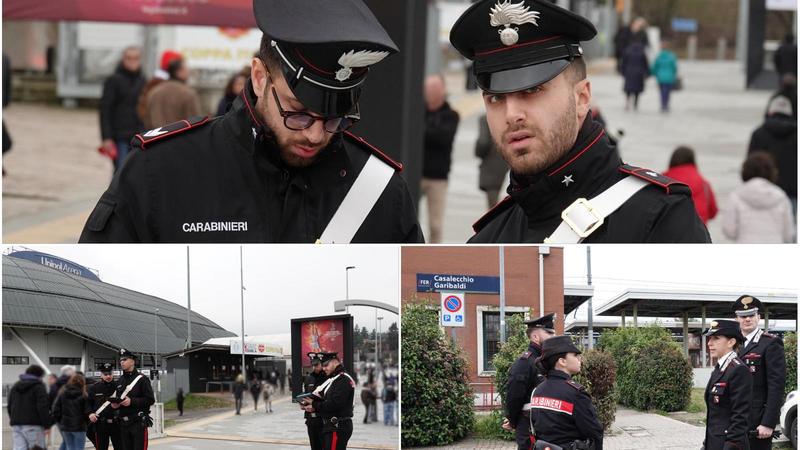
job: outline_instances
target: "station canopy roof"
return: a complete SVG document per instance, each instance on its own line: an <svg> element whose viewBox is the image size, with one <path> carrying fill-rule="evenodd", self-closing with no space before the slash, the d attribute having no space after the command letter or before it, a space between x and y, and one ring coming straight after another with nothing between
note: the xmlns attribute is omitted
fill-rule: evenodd
<svg viewBox="0 0 800 450"><path fill-rule="evenodd" d="M585 285L564 285L564 314L566 318L573 311L594 295L594 287Z"/></svg>
<svg viewBox="0 0 800 450"><path fill-rule="evenodd" d="M736 299L741 295L751 295L759 299L769 313L769 320L776 319L796 320L798 312L797 293L785 292L731 292L709 291L693 291L658 289L628 289L595 310L597 315L620 315L624 312L628 316L633 315L633 307L637 304L637 315L653 317L682 317L684 312L688 312L689 317L702 317L702 306L705 306L705 317L724 318L730 318L734 317L731 307ZM762 319L766 314L762 313Z"/></svg>
<svg viewBox="0 0 800 450"><path fill-rule="evenodd" d="M3 255L2 300L2 326L63 330L109 348L125 348L135 353L153 354L155 350L154 332L158 329L158 353L163 354L183 349L187 336L187 308L160 298L110 284L70 274L23 259ZM191 312L192 344L200 343L213 338L229 337L234 335L200 314ZM157 328L155 309L159 309Z"/></svg>

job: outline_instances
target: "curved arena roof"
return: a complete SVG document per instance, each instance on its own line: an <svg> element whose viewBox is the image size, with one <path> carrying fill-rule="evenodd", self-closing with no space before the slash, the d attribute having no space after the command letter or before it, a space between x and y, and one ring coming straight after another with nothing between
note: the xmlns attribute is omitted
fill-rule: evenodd
<svg viewBox="0 0 800 450"><path fill-rule="evenodd" d="M102 346L116 349L122 347L136 353L154 353L155 309L158 308L158 348L160 355L182 349L187 337L187 309L169 301L106 283L69 274L19 258L3 256L2 309L4 326L65 330ZM200 343L212 338L235 336L217 324L192 311L192 343Z"/></svg>

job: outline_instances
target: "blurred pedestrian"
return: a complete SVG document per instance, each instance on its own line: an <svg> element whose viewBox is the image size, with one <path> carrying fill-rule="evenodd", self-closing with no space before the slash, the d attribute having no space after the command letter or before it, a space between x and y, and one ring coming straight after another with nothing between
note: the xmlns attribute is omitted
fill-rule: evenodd
<svg viewBox="0 0 800 450"><path fill-rule="evenodd" d="M106 79L104 83L100 103L99 114L103 152L112 159L115 173L122 166L130 150L130 143L135 134L143 130L144 126L136 111L137 102L146 81L141 73L141 50L136 47L128 47L122 51L122 58L113 74Z"/></svg>
<svg viewBox="0 0 800 450"><path fill-rule="evenodd" d="M638 43L642 44L645 49L649 47L649 38L647 34L647 28L649 25L646 19L642 17L638 17L632 21L631 26L631 36L629 44Z"/></svg>
<svg viewBox="0 0 800 450"><path fill-rule="evenodd" d="M374 406L374 393L372 389L372 385L368 382L365 382L362 387L362 390L360 395L362 403L365 408L365 415L363 419L363 423L367 424L371 422L372 413L371 411Z"/></svg>
<svg viewBox="0 0 800 450"><path fill-rule="evenodd" d="M5 52L2 53L2 86L3 90L2 95L2 106L3 110L10 104L11 96L11 64L9 59ZM12 148L12 141L3 119L2 124L2 151L3 155ZM5 175L5 171L3 167L3 175Z"/></svg>
<svg viewBox="0 0 800 450"><path fill-rule="evenodd" d="M798 159L797 122L793 114L793 109L790 98L782 96L777 96L770 101L763 124L753 131L748 149L748 153L763 151L771 155L778 171L776 184L787 194L792 206L792 215L796 218L797 210L797 188L798 182L797 173Z"/></svg>
<svg viewBox="0 0 800 450"><path fill-rule="evenodd" d="M614 48L615 66L618 73L622 75L622 57L625 50L630 43L633 35L630 24L625 23L620 25L614 37Z"/></svg>
<svg viewBox="0 0 800 450"><path fill-rule="evenodd" d="M178 388L176 396L176 402L177 408L179 411L179 416L183 416L184 407L184 403L185 399L183 390L182 388Z"/></svg>
<svg viewBox="0 0 800 450"><path fill-rule="evenodd" d="M262 386L260 381L255 374L253 376L250 385L250 392L253 398L254 402L254 410L257 411L257 406L259 398L261 394Z"/></svg>
<svg viewBox="0 0 800 450"><path fill-rule="evenodd" d="M629 110L632 106L633 110L638 110L638 105L639 97L644 90L645 83L645 79L650 75L650 71L644 44L638 40L634 40L626 49L623 53L622 69L624 78L624 90L626 97L625 109Z"/></svg>
<svg viewBox="0 0 800 450"><path fill-rule="evenodd" d="M777 178L777 170L771 156L764 152L754 152L749 155L742 167L741 176L744 184L738 187L731 193L727 208L723 211L722 228L725 235L737 243L757 243L764 244L793 242L795 231L791 205L788 197L774 182Z"/></svg>
<svg viewBox="0 0 800 450"><path fill-rule="evenodd" d="M397 424L395 418L395 409L397 401L397 393L394 384L390 383L385 385L382 394L381 398L383 402L383 410L384 416L383 421L385 426L396 426Z"/></svg>
<svg viewBox="0 0 800 450"><path fill-rule="evenodd" d="M12 433L13 450L30 450L38 447L44 450L46 437L52 424L52 419L50 415L50 406L46 389L42 379L44 371L39 365L31 365L26 369L25 373L19 376L19 380L11 388L8 394L7 401L8 415Z"/></svg>
<svg viewBox="0 0 800 450"><path fill-rule="evenodd" d="M797 76L797 54L798 50L793 33L789 32L785 36L783 41L773 55L773 60L776 71L778 74L779 78L788 73Z"/></svg>
<svg viewBox="0 0 800 450"><path fill-rule="evenodd" d="M86 390L85 378L80 373L75 373L60 391L53 406L52 412L54 420L58 423L65 445L66 450L85 450L86 430L91 411Z"/></svg>
<svg viewBox="0 0 800 450"><path fill-rule="evenodd" d="M218 104L216 115L219 116L223 115L231 108L232 104L244 87L248 76L249 76L249 66L247 69L248 74L241 72L234 74L228 81L225 88L224 93Z"/></svg>
<svg viewBox="0 0 800 450"><path fill-rule="evenodd" d="M160 83L169 79L169 74L167 71L169 65L173 60L181 58L181 54L172 50L165 50L161 56L159 64L153 75L144 86L139 97L137 104L137 113L143 122L145 129L151 129L155 127L149 122L148 115L148 105L147 100L150 92Z"/></svg>
<svg viewBox="0 0 800 450"><path fill-rule="evenodd" d="M425 80L424 89L426 107L423 164L423 174L421 182L421 194L427 198L430 233L430 243L442 243L443 218L446 204L447 185L450 168L453 143L459 120L459 115L450 106L446 99L446 87L443 75L437 74L428 76Z"/></svg>
<svg viewBox="0 0 800 450"><path fill-rule="evenodd" d="M286 376L284 373L280 373L279 383L280 385L280 394L282 395L286 394L285 393Z"/></svg>
<svg viewBox="0 0 800 450"><path fill-rule="evenodd" d="M240 415L241 410L243 402L243 397L244 393L247 388L245 384L245 380L243 375L239 374L236 378L234 383L232 387L235 403L235 407L236 415Z"/></svg>
<svg viewBox="0 0 800 450"><path fill-rule="evenodd" d="M202 110L199 97L195 89L187 85L190 73L188 66L184 58L180 57L170 61L166 68L170 79L160 83L149 92L147 100L147 108L145 121L149 128L159 127L192 117L201 115Z"/></svg>
<svg viewBox="0 0 800 450"><path fill-rule="evenodd" d="M265 413L273 413L272 404L272 400L274 396L275 389L270 383L266 383L263 388L263 398L265 405Z"/></svg>
<svg viewBox="0 0 800 450"><path fill-rule="evenodd" d="M669 108L670 94L677 80L678 66L678 61L676 55L670 50L671 46L671 41L664 39L661 44L661 50L655 59L651 68L651 72L655 77L659 85L660 92L661 108L661 112L668 112Z"/></svg>
<svg viewBox="0 0 800 450"><path fill-rule="evenodd" d="M475 144L475 156L481 159L479 170L479 190L486 192L488 209L492 209L498 203L501 190L509 169L507 164L499 151L495 148L486 118L485 114L478 119L479 130L478 137Z"/></svg>
<svg viewBox="0 0 800 450"><path fill-rule="evenodd" d="M694 150L686 146L680 146L674 150L670 159L668 170L664 172L664 175L684 183L689 186L692 192L692 199L699 217L706 225L710 219L715 217L718 211L714 193L710 184L701 174L696 164L695 155Z"/></svg>
<svg viewBox="0 0 800 450"><path fill-rule="evenodd" d="M66 365L61 367L60 371L60 375L53 384L50 385L49 393L49 397L48 401L51 406L54 402L61 388L66 385L69 380L76 370L75 366L70 365Z"/></svg>
<svg viewBox="0 0 800 450"><path fill-rule="evenodd" d="M797 76L788 72L781 77L781 83L779 89L772 94L768 103L767 102L768 108L774 98L782 96L790 100L791 105L792 117L796 119L797 117Z"/></svg>

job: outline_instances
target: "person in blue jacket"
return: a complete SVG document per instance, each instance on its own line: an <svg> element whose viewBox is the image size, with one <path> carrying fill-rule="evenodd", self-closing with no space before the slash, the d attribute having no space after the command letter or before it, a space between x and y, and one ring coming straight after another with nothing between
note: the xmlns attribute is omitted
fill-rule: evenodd
<svg viewBox="0 0 800 450"><path fill-rule="evenodd" d="M655 77L659 85L661 102L661 112L669 112L669 106L670 94L674 87L677 79L678 68L676 55L670 49L670 41L665 40L661 42L662 48L655 59L651 68L651 72Z"/></svg>

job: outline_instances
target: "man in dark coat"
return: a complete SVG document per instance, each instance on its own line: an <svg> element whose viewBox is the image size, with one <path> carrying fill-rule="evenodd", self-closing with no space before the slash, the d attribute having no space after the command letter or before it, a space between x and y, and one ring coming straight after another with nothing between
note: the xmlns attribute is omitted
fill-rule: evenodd
<svg viewBox="0 0 800 450"><path fill-rule="evenodd" d="M773 60L775 68L780 78L787 73L797 76L797 46L795 42L793 33L787 33L785 36L783 41L773 55Z"/></svg>
<svg viewBox="0 0 800 450"><path fill-rule="evenodd" d="M485 114L478 119L479 129L479 133L475 145L475 156L481 159L479 170L479 189L486 193L488 209L491 209L498 203L501 190L507 174L509 170L508 166L501 154L495 147L488 126Z"/></svg>
<svg viewBox="0 0 800 450"><path fill-rule="evenodd" d="M650 70L649 65L645 51L645 46L640 42L634 40L623 53L622 64L622 73L624 77L624 91L626 95L626 110L631 108L638 110L639 97L644 89L646 79L650 74Z"/></svg>
<svg viewBox="0 0 800 450"><path fill-rule="evenodd" d="M797 145L797 120L793 116L793 107L789 98L782 96L776 96L770 101L763 124L753 131L748 149L748 154L760 151L766 152L772 156L778 171L778 179L776 184L783 189L791 201L795 220L797 212L797 186L798 182L797 175L798 156Z"/></svg>
<svg viewBox="0 0 800 450"><path fill-rule="evenodd" d="M153 425L150 416L150 406L156 403L149 378L143 376L136 368L136 355L124 349L120 349L120 365L123 371L122 375L117 381L115 396L118 400L124 397L123 401L112 403L111 407L116 411L120 434L121 450L146 450L148 441L148 428Z"/></svg>
<svg viewBox="0 0 800 450"><path fill-rule="evenodd" d="M750 413L748 423L750 450L771 450L772 436L779 419L786 378L786 363L783 343L780 338L765 332L759 327L763 306L758 298L748 295L743 295L734 302L733 310L745 341L737 353L739 357L749 369L753 379Z"/></svg>
<svg viewBox="0 0 800 450"><path fill-rule="evenodd" d="M345 131L360 118L358 99L370 67L398 49L369 9L359 0L320 2L313 0L258 0L253 3L257 22L264 33L258 55L251 62L251 78L227 115L212 119L195 117L137 135L134 150L124 169L118 173L90 216L81 236L81 242L172 242L416 243L423 242L414 202L400 173L402 166L359 137Z"/></svg>
<svg viewBox="0 0 800 450"><path fill-rule="evenodd" d="M446 87L443 75L437 74L428 76L425 81L425 98L426 106L423 163L423 171L421 183L421 193L427 198L430 229L429 243L442 243L443 218L446 205L446 198L452 151L454 139L460 119L458 113L452 110L446 99Z"/></svg>
<svg viewBox="0 0 800 450"><path fill-rule="evenodd" d="M30 365L12 387L8 394L7 403L8 415L12 432L13 448L32 448L36 447L45 448L45 434L54 423L50 414L50 404L48 398L48 394L42 381L44 371L39 365Z"/></svg>
<svg viewBox="0 0 800 450"><path fill-rule="evenodd" d="M89 386L88 392L91 414L89 415L90 427L87 431L87 435L94 445L97 450L109 450L109 440L115 449L121 449L122 445L120 441L119 426L114 416L114 411L110 403L105 405L109 398L113 396L116 391L117 385L113 378L113 367L111 363L106 363L101 366L100 370L101 376L99 381Z"/></svg>
<svg viewBox="0 0 800 450"><path fill-rule="evenodd" d="M135 47L128 47L123 52L121 61L113 74L107 78L104 84L100 104L100 122L102 142L102 148L105 154L112 157L115 172L121 167L129 152L131 139L143 129L143 124L136 111L137 103L145 81L141 73L141 50Z"/></svg>
<svg viewBox="0 0 800 450"><path fill-rule="evenodd" d="M602 127L591 120L591 92L580 42L592 39L597 34L594 26L584 18L546 1L526 0L520 3L478 2L469 7L452 27L450 41L462 55L475 61L476 80L483 91L489 127L497 147L511 168L510 197L501 202L474 225L475 235L469 242L474 243L683 242L710 242L709 234L693 207L688 187L650 170L624 165L616 149L609 142Z"/></svg>
<svg viewBox="0 0 800 450"><path fill-rule="evenodd" d="M533 390L530 401L532 426L535 433L535 441L541 441L576 450L602 450L604 430L590 396L583 386L573 381L571 377L581 371L581 360L577 357L581 352L572 342L570 336L557 336L544 342L541 355L537 361L541 370L546 373L546 380Z"/></svg>
<svg viewBox="0 0 800 450"><path fill-rule="evenodd" d="M532 390L544 380L544 374L539 371L534 361L541 356L543 343L555 334L554 317L552 313L537 319L525 322L527 326L526 333L530 342L526 351L514 362L509 370L507 383L505 416L502 427L508 431L514 431L518 450L531 450L530 429L530 398Z"/></svg>
<svg viewBox="0 0 800 450"><path fill-rule="evenodd" d="M304 400L304 411L311 413L317 413L322 417L323 425L323 450L346 450L348 442L353 432L353 405L355 386L355 382L350 375L346 373L338 358L337 353L322 353L323 369L328 378L322 385L315 390L316 395Z"/></svg>
<svg viewBox="0 0 800 450"><path fill-rule="evenodd" d="M323 384L328 377L322 369L321 354L312 352L307 354L312 364L312 371L307 375L303 381L303 393L310 394ZM322 418L318 412L304 412L311 450L323 450L323 427Z"/></svg>

